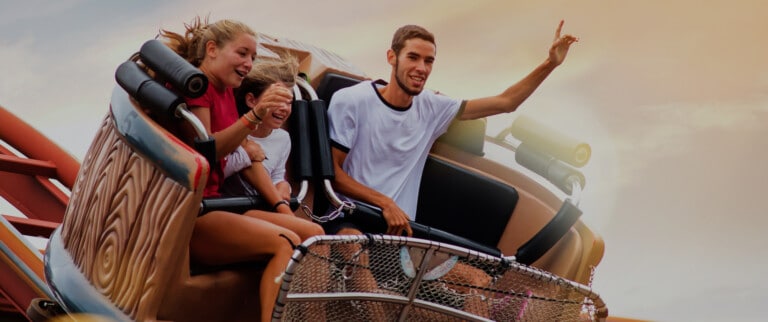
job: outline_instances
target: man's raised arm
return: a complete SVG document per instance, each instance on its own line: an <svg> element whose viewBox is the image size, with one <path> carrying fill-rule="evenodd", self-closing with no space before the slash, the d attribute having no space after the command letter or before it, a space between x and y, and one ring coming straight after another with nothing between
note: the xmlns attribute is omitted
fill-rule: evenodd
<svg viewBox="0 0 768 322"><path fill-rule="evenodd" d="M513 85L508 88L500 95L476 99L469 100L463 112L460 116L461 120L475 119L503 113L507 113L515 111L535 90L546 78L552 71L564 61L570 46L579 39L569 34L560 36L564 21L561 20L555 34L554 40L549 50L548 58L525 77Z"/></svg>

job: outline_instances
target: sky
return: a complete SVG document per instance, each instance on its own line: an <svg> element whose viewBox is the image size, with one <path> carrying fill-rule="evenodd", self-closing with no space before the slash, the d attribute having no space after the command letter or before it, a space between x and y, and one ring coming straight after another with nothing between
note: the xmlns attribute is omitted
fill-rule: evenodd
<svg viewBox="0 0 768 322"><path fill-rule="evenodd" d="M583 220L606 241L606 253L596 271L593 286L607 304L612 315L661 321L762 321L768 314L768 279L761 276L768 270L766 254L768 219L760 201L768 190L767 149L768 121L768 42L763 37L768 29L768 2L755 0L729 1L684 0L672 1L516 1L400 0L378 1L336 0L316 1L110 1L66 0L54 2L0 0L0 104L44 133L81 161L107 108L117 66L162 28L177 31L195 15L242 20L259 32L310 43L341 55L373 78L388 78L389 68L384 57L393 31L403 24L420 24L437 36L437 59L427 86L457 98L475 98L498 94L544 61L559 19L565 19L564 31L580 38L563 63L515 113L489 118L489 135L494 135L521 113L588 143L592 146L592 161L582 169L588 181L582 198Z"/></svg>

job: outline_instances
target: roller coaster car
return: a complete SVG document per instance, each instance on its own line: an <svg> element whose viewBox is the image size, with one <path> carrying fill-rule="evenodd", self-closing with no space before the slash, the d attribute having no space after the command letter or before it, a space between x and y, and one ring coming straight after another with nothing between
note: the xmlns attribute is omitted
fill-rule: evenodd
<svg viewBox="0 0 768 322"><path fill-rule="evenodd" d="M146 43L140 52L118 68L118 85L113 91L109 109L83 161L62 223L51 235L45 255L46 279L58 303L69 313L92 313L118 321L247 321L259 316L258 288L261 272L260 262L222 267L199 267L191 263L188 248L194 222L200 213L215 208L259 207L259 200L203 200L202 194L210 169L209 157L213 142L199 130L195 148L188 146L162 125L180 122L179 118L191 118L179 96L168 90L164 84L169 82L179 92L191 96L205 89L207 80L177 56L169 58L162 44L155 40ZM435 146L427 163L420 194L418 223L413 223L417 237L455 245L496 258L508 264L516 259L575 283L589 284L592 271L602 258L603 241L576 218L581 212L569 202L563 203L556 195L526 175L482 157L485 128L484 120L457 123ZM314 83L295 91L299 94L318 90L317 95L329 99L332 91L363 79L358 71L351 69L336 56L307 45L259 36L259 53L269 52L269 48L283 46L301 58L301 68ZM294 191L300 191L293 201L294 210L301 203L321 214L325 206L319 189L333 177L313 174L314 162L297 160L296 149L306 149L307 142L298 142L292 155ZM377 210L358 205L347 211L379 229L382 223ZM290 125L295 140L312 140L316 136L296 132L300 126ZM137 61L155 72L163 84L147 76ZM552 158L545 158L545 172L554 169ZM555 222L564 211L570 215L564 223ZM293 119L303 119L295 106ZM555 232L541 234L542 226Z"/></svg>

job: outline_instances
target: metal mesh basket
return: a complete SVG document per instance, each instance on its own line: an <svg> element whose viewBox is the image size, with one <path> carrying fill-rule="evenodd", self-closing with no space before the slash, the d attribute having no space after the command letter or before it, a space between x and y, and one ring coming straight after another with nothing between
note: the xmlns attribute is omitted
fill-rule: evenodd
<svg viewBox="0 0 768 322"><path fill-rule="evenodd" d="M363 236L320 236L309 239L297 249L286 271L273 315L274 321L541 321L591 321L604 319L608 312L600 297L585 286L515 262L450 245L420 239L385 235L367 235Z"/></svg>

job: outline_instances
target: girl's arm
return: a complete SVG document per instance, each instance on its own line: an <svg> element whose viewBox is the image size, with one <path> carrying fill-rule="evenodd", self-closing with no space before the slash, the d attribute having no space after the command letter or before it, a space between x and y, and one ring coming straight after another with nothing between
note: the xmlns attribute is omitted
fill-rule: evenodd
<svg viewBox="0 0 768 322"><path fill-rule="evenodd" d="M278 182L275 186L278 192L278 193L283 200L290 200L291 196L291 189L290 184L286 181L280 181L282 182Z"/></svg>
<svg viewBox="0 0 768 322"><path fill-rule="evenodd" d="M266 201L268 205L276 205L281 201L286 201L282 197L275 185L272 184L271 178L261 162L254 162L250 168L243 169L240 173L258 192L261 197ZM271 211L283 213L292 215L293 213L288 205L283 203L274 208L270 209Z"/></svg>

